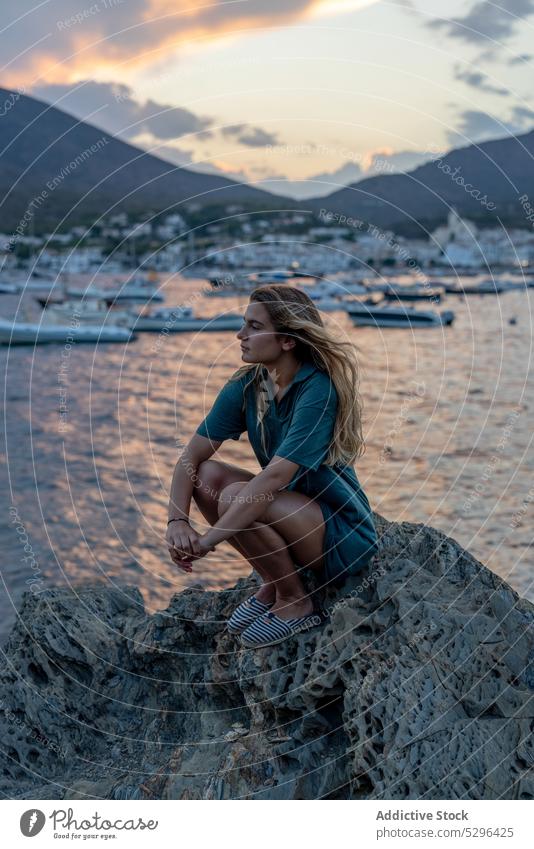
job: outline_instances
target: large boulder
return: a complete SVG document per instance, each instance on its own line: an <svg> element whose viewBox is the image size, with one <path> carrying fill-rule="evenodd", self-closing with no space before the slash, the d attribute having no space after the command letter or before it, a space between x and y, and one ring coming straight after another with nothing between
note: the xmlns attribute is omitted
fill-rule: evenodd
<svg viewBox="0 0 534 849"><path fill-rule="evenodd" d="M270 648L246 650L223 628L227 616L256 586L254 573L227 591L206 592L196 585L174 596L167 609L147 616L140 592L135 587L101 585L25 594L18 620L5 648L0 680L0 722L3 744L1 792L9 798L92 799L320 799L533 799L534 607L450 538L432 528L410 523L394 524L376 516L382 548L362 575L350 579L342 590L317 590L329 619L323 625Z"/></svg>

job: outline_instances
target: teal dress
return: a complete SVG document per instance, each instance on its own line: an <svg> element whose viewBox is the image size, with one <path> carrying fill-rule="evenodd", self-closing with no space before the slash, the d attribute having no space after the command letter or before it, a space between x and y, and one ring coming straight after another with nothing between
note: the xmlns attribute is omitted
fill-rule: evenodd
<svg viewBox="0 0 534 849"><path fill-rule="evenodd" d="M309 362L303 362L280 401L271 398L263 420L267 450L262 447L256 408L255 390L250 373L228 381L221 389L209 413L195 432L213 441L236 440L246 431L256 457L262 468L266 467L275 454L298 464L299 468L285 489L304 493L318 503L322 511L325 524L324 553L324 582L338 587L343 585L347 577L358 573L378 550L377 536L369 503L352 466L338 463L331 467L324 464L332 439L338 404L337 390L328 375Z"/></svg>

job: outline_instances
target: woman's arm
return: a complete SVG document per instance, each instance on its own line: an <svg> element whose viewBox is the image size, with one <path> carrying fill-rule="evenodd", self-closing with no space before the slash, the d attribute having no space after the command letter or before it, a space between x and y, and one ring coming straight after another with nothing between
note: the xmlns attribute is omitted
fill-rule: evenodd
<svg viewBox="0 0 534 849"><path fill-rule="evenodd" d="M200 542L201 538L197 531L189 525L188 520L193 489L199 465L203 460L207 459L220 447L220 443L195 434L186 447L177 462L173 474L169 499L168 516L169 522L165 536L169 549L170 556L174 563L187 572L192 572L191 559L203 556L211 549ZM187 521L178 521L183 519Z"/></svg>
<svg viewBox="0 0 534 849"><path fill-rule="evenodd" d="M168 511L168 519L183 518L188 519L193 488L200 463L212 456L222 443L208 439L202 436L194 434L176 464L172 478Z"/></svg>
<svg viewBox="0 0 534 849"><path fill-rule="evenodd" d="M245 484L224 514L199 540L207 547L216 546L218 543L231 537L238 531L248 527L261 516L265 509L267 503L275 498L278 491L288 485L300 466L288 460L274 456L266 468Z"/></svg>

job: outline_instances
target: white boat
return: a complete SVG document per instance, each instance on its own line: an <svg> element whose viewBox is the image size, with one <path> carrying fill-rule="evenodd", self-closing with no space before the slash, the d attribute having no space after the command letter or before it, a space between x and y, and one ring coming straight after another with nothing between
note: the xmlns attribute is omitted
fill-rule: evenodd
<svg viewBox="0 0 534 849"><path fill-rule="evenodd" d="M346 303L341 298L329 297L326 295L309 293L317 309L324 312L345 311L346 309Z"/></svg>
<svg viewBox="0 0 534 849"><path fill-rule="evenodd" d="M243 325L243 315L228 313L210 317L195 317L191 307L179 307L173 308L165 308L156 310L146 315L140 315L135 321L133 327L135 331L148 332L166 332L170 333L195 331L212 332L239 330Z"/></svg>
<svg viewBox="0 0 534 849"><path fill-rule="evenodd" d="M120 302L137 302L146 303L148 300L158 302L164 301L164 296L157 289L157 281L152 278L141 275L137 275L123 283L117 283L108 289L95 287L91 285L85 288L67 288L67 296L77 298L97 298L105 301L109 304Z"/></svg>
<svg viewBox="0 0 534 849"><path fill-rule="evenodd" d="M16 284L10 283L5 283L0 281L0 294L17 294L20 290L20 286Z"/></svg>
<svg viewBox="0 0 534 849"><path fill-rule="evenodd" d="M445 286L445 291L450 294L469 295L502 294L507 292L525 288L525 284L521 281L515 282L503 280L493 280L489 278L476 283L472 283L464 286L462 283L450 283Z"/></svg>
<svg viewBox="0 0 534 849"><path fill-rule="evenodd" d="M399 306L400 307L384 306L373 303L362 302L347 307L347 312L355 326L391 327L395 328L440 326L453 324L454 314L451 310L440 313L430 310L417 310L412 308Z"/></svg>
<svg viewBox="0 0 534 849"><path fill-rule="evenodd" d="M410 301L423 300L440 301L444 290L443 286L406 286L389 284L387 288L382 291L386 299L393 300Z"/></svg>
<svg viewBox="0 0 534 849"><path fill-rule="evenodd" d="M47 325L67 325L75 317L84 326L88 325L132 327L136 319L136 313L128 310L118 310L110 309L105 301L98 299L85 298L81 300L67 300L60 302L51 302L47 303L41 316L41 323Z"/></svg>
<svg viewBox="0 0 534 849"><path fill-rule="evenodd" d="M21 281L19 285L19 289L22 294L26 293L47 295L53 290L62 292L64 289L64 281L60 276L54 277L31 278Z"/></svg>
<svg viewBox="0 0 534 849"><path fill-rule="evenodd" d="M53 343L66 344L76 344L92 342L104 343L109 342L128 342L133 338L131 330L125 327L111 326L103 327L77 324L50 325L26 322L18 322L0 317L0 344L8 345Z"/></svg>
<svg viewBox="0 0 534 849"><path fill-rule="evenodd" d="M481 281L476 287L483 293L495 293L493 292L501 293L515 290L524 289L525 285L523 281L514 281L503 279L496 279L488 278Z"/></svg>
<svg viewBox="0 0 534 849"><path fill-rule="evenodd" d="M257 286L271 282L276 283L283 282L301 275L295 270L270 270L268 271L261 271L248 275L247 279Z"/></svg>
<svg viewBox="0 0 534 849"><path fill-rule="evenodd" d="M362 295L367 293L368 289L363 283L355 280L326 280L322 281L319 281L316 285L324 284L328 286L330 294L336 294L341 296L346 295Z"/></svg>
<svg viewBox="0 0 534 849"><path fill-rule="evenodd" d="M233 273L228 271L223 275L218 277L210 276L209 281L212 288L204 293L208 296L225 297L247 296L257 287L258 283L252 283L247 275Z"/></svg>

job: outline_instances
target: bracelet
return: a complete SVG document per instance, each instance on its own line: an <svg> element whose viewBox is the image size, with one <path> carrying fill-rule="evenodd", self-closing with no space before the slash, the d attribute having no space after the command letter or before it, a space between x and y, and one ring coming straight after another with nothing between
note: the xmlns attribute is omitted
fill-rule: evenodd
<svg viewBox="0 0 534 849"><path fill-rule="evenodd" d="M184 521L188 524L190 525L190 524L189 520L181 517L177 517L175 518L169 519L167 523L167 527L171 522L176 521Z"/></svg>

